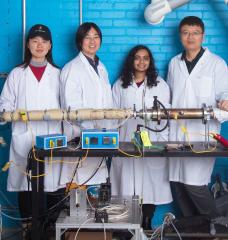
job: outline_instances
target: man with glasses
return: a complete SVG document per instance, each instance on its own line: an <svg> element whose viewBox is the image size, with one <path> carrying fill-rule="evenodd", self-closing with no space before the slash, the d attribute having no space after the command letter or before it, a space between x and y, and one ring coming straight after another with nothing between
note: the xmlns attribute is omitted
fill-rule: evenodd
<svg viewBox="0 0 228 240"><path fill-rule="evenodd" d="M187 16L180 22L179 29L180 39L184 49L182 53L174 57L170 62L169 67L167 81L171 89L172 95L172 108L201 108L203 103L213 107L228 108L228 72L226 62L218 56L210 52L209 49L201 47L204 37L204 24L200 18L193 16ZM174 197L178 203L184 217L199 215L207 215L212 218L216 217L217 213L214 201L207 186L210 180L214 165L215 158L209 157L200 157L200 153L198 157L191 158L187 156L185 159L179 158L170 158L169 163L169 177L175 195ZM170 141L183 141L194 145L194 142L205 141L205 126L201 120L172 120L170 127ZM211 120L209 123L210 132L220 132L220 123L216 120Z"/></svg>

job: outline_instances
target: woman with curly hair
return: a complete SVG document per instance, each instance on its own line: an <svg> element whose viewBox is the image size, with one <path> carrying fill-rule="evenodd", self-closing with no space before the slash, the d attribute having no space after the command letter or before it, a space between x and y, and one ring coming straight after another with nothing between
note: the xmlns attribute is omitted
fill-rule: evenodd
<svg viewBox="0 0 228 240"><path fill-rule="evenodd" d="M142 203L142 210L143 216L142 227L145 229L151 229L151 219L155 210L155 205L169 203L172 201L172 197L168 177L168 169L167 160L164 158L148 158L143 157L139 158L117 158L119 157L113 159L111 169L112 195L126 196L139 195ZM152 54L148 47L142 45L138 45L131 49L126 59L121 72L120 77L114 85L112 90L114 105L117 108L131 108L135 107L137 111L143 109L153 107L154 96L158 97L159 101L163 103L166 107L169 106L170 96L169 88L165 81L159 76L155 66ZM152 121L146 122L141 119L129 119L120 129L120 141L131 141L133 134L136 129L138 124L145 125L151 128L161 128L166 123L162 121L160 126L155 126L158 124ZM155 141L166 141L168 138L168 130L160 132L149 132L149 136L152 142Z"/></svg>

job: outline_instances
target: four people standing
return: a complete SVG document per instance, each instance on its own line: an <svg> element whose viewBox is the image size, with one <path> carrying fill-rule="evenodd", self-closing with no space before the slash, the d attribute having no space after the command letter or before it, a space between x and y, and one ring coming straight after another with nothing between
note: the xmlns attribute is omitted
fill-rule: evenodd
<svg viewBox="0 0 228 240"><path fill-rule="evenodd" d="M40 24L33 26L29 32L26 44L25 61L11 72L2 91L0 99L0 110L13 111L17 109L35 110L59 108L59 96L61 100L61 108L73 110L85 108L112 108L114 103L115 108L132 108L134 104L137 110L153 106L153 97L156 96L165 106L169 106L170 98L169 85L172 93L171 102L173 108L201 108L203 103L224 109L228 109L228 95L227 66L224 60L202 47L204 35L204 24L200 18L192 16L182 19L179 28L181 42L184 48L183 52L171 60L168 71L167 84L158 74L156 70L153 57L149 49L145 46L140 45L133 48L128 54L119 79L114 85L112 94L107 71L97 55L102 41L102 33L96 24L89 22L83 23L78 29L76 35L76 44L80 54L63 67L59 81L59 69L53 64L52 55L52 40L50 30L45 26ZM206 214L214 218L217 214L214 202L207 187L214 165L214 158L191 158L183 160L177 158L169 160L169 169L166 158L153 159L145 158L137 159L125 158L115 158L112 162L111 173L112 193L123 196L137 194L143 199L143 228L151 228L150 219L155 209L155 205L169 203L172 199L168 178L172 183L178 203L184 216L190 216L198 214ZM27 191L28 186L26 178L17 168L25 170L27 163L27 155L32 145L33 136L50 133L60 132L60 123L43 121L30 123L21 122L13 123L10 153L10 159L16 162L10 166L8 181L8 191ZM97 173L90 179L101 160L100 158L88 158L77 170L76 180L77 184L98 184L104 182L108 176L105 162L101 165ZM189 132L190 141L205 141L201 135L191 135L192 131L204 132L204 127L200 120L171 121L170 130L170 140L179 141L186 141L186 136L181 130L180 124ZM45 191L54 191L71 180L72 174L72 166L68 164L63 164L60 178L60 166L56 163L54 169L45 179ZM81 129L111 128L110 121L85 121L64 124L64 130L70 139L80 135ZM154 126L154 122L146 123L141 120L130 119L120 129L120 141L130 141L134 130L136 130L138 124ZM149 137L154 141L168 141L168 130L159 133L151 132ZM220 124L213 119L210 123L210 130L220 132Z"/></svg>

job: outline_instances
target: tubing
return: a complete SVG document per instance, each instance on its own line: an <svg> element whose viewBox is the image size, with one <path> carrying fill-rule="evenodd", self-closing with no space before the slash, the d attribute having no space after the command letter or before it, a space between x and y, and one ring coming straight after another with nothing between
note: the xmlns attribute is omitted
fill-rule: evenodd
<svg viewBox="0 0 228 240"><path fill-rule="evenodd" d="M18 110L11 112L0 112L0 122L30 121L44 121L65 120L72 121L79 120L77 121L90 120L113 119L124 119L128 118L137 117L154 121L158 121L161 119L200 119L204 120L205 118L209 119L214 118L214 114L213 109L203 109L166 109L168 116L166 112L162 109L149 109L145 112L141 110L142 111L137 112L133 110L129 109L81 109L68 111L59 109L43 110L30 111L22 110Z"/></svg>

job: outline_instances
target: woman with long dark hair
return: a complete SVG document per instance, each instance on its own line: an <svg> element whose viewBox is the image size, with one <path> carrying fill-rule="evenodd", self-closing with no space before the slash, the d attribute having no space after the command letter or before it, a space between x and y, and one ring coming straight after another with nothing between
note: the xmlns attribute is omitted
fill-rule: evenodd
<svg viewBox="0 0 228 240"><path fill-rule="evenodd" d="M142 226L145 229L151 229L151 219L155 209L155 205L168 203L172 201L172 197L168 177L168 168L166 158L128 158L115 158L112 162L111 171L112 195L126 196L139 195L143 203L142 208L143 217ZM155 66L152 54L148 47L142 45L138 45L131 49L126 59L121 72L120 77L114 85L112 90L113 94L113 100L115 108L131 108L135 107L137 111L142 109L151 108L153 105L154 96L158 97L159 101L163 103L166 107L169 106L170 96L169 88L165 81L159 76ZM149 122L145 122L141 119L129 119L120 129L120 141L131 141L133 134L136 129L138 124L145 125L151 128L162 128L163 122L161 122L161 126L155 126L158 124L151 121ZM168 131L167 130L160 132L149 132L149 134L151 141L166 141L168 138Z"/></svg>

